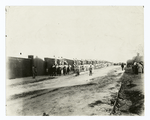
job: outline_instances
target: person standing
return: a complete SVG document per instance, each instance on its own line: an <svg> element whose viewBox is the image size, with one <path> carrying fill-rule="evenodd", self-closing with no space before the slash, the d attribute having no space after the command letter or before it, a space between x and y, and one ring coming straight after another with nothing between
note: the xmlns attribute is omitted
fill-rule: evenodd
<svg viewBox="0 0 150 120"><path fill-rule="evenodd" d="M70 71L69 72L73 71L72 70L71 64L70 66L69 64L69 69Z"/></svg>
<svg viewBox="0 0 150 120"><path fill-rule="evenodd" d="M37 70L35 66L33 66L32 69L32 74L33 80L35 78L37 74Z"/></svg>
<svg viewBox="0 0 150 120"><path fill-rule="evenodd" d="M144 73L144 66L143 62L138 63L142 65L142 73Z"/></svg>
<svg viewBox="0 0 150 120"><path fill-rule="evenodd" d="M57 75L60 76L60 65L58 65L57 71Z"/></svg>
<svg viewBox="0 0 150 120"><path fill-rule="evenodd" d="M35 77L35 68L36 67L32 66L32 74L33 80Z"/></svg>
<svg viewBox="0 0 150 120"><path fill-rule="evenodd" d="M132 66L132 70L135 77L135 74L138 74L137 69L137 63L135 61L133 65Z"/></svg>
<svg viewBox="0 0 150 120"><path fill-rule="evenodd" d="M63 74L66 75L66 66L64 64L63 70Z"/></svg>
<svg viewBox="0 0 150 120"><path fill-rule="evenodd" d="M35 78L37 75L37 69L35 65Z"/></svg>
<svg viewBox="0 0 150 120"><path fill-rule="evenodd" d="M138 73L141 79L142 70L143 68L141 64L139 63L137 63Z"/></svg>
<svg viewBox="0 0 150 120"><path fill-rule="evenodd" d="M92 74L92 65L90 65L89 70L89 76L93 75Z"/></svg>
<svg viewBox="0 0 150 120"><path fill-rule="evenodd" d="M67 69L67 75L68 73L69 75L70 69L69 63Z"/></svg>
<svg viewBox="0 0 150 120"><path fill-rule="evenodd" d="M61 65L61 75L63 75L63 65Z"/></svg>
<svg viewBox="0 0 150 120"><path fill-rule="evenodd" d="M53 65L52 68L52 76L55 76L55 70L56 72L55 68L55 65Z"/></svg>
<svg viewBox="0 0 150 120"><path fill-rule="evenodd" d="M61 65L59 65L59 74L61 77Z"/></svg>
<svg viewBox="0 0 150 120"><path fill-rule="evenodd" d="M124 63L121 64L122 72L124 68Z"/></svg>
<svg viewBox="0 0 150 120"><path fill-rule="evenodd" d="M72 67L74 74L76 71L76 65L74 63Z"/></svg>
<svg viewBox="0 0 150 120"><path fill-rule="evenodd" d="M138 74L138 63L135 63L135 74Z"/></svg>
<svg viewBox="0 0 150 120"><path fill-rule="evenodd" d="M55 64L55 76L57 76L57 68L58 68L57 64Z"/></svg>
<svg viewBox="0 0 150 120"><path fill-rule="evenodd" d="M80 66L78 64L76 67L76 74L77 76L80 75Z"/></svg>

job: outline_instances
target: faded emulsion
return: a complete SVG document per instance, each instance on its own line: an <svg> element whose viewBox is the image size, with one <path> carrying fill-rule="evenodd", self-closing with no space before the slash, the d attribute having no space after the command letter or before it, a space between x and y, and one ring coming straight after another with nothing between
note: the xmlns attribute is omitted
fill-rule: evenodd
<svg viewBox="0 0 150 120"><path fill-rule="evenodd" d="M5 35L6 43L6 115L9 116L144 116L145 109L144 100L145 102L144 79L145 70L144 72L144 6L63 6L13 6L6 6L5 10L6 22L6 31Z"/></svg>

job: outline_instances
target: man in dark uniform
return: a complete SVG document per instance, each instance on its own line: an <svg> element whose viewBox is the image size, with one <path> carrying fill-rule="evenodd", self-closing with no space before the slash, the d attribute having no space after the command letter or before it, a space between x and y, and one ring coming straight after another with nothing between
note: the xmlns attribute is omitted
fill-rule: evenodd
<svg viewBox="0 0 150 120"><path fill-rule="evenodd" d="M34 67L33 65L32 70L33 80L36 76L37 74L37 70L35 65Z"/></svg>
<svg viewBox="0 0 150 120"><path fill-rule="evenodd" d="M69 75L70 69L69 63L67 69L67 75L68 73Z"/></svg>
<svg viewBox="0 0 150 120"><path fill-rule="evenodd" d="M122 70L123 72L124 67L124 63L121 64Z"/></svg>
<svg viewBox="0 0 150 120"><path fill-rule="evenodd" d="M92 65L90 65L89 70L89 76L93 75L92 74Z"/></svg>

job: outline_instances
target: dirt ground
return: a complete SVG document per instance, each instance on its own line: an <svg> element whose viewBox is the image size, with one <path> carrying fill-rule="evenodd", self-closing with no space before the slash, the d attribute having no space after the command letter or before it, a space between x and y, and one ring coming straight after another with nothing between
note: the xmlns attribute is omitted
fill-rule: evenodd
<svg viewBox="0 0 150 120"><path fill-rule="evenodd" d="M122 72L120 67L115 67L108 70L107 74L103 74L103 76L97 75L100 73L95 73L95 76L90 78L91 79L84 80L88 81L86 83L83 81L84 84L78 84L73 82L72 86L65 86L59 81L62 86L63 87L59 87L51 88L45 87L45 89L39 89L25 93L20 94L16 94L12 96L11 95L11 100L8 101L7 108L7 115L24 116L42 116L44 112L50 116L109 116L111 112L115 102L118 91L120 88L122 80L122 77L124 77L124 72L123 70ZM86 78L82 74L79 78L79 80ZM77 80L77 78L68 77L72 80L73 79ZM70 85L70 82L66 83ZM122 114L118 114L116 115L120 115Z"/></svg>
<svg viewBox="0 0 150 120"><path fill-rule="evenodd" d="M120 90L118 100L117 106L116 110L117 109L115 114L118 115L122 115L133 116L137 115L135 116L143 116L144 114L144 74L142 74L141 78L140 75L134 75L131 73L124 73L121 79L122 83L122 89Z"/></svg>
<svg viewBox="0 0 150 120"><path fill-rule="evenodd" d="M119 88L118 84L120 84L116 81L118 81L122 74L122 72L119 67L111 70L106 75L99 77L95 77L89 80L88 80L87 84L76 85L74 86L63 87L52 89L48 89L40 90L29 93L28 91L27 95L23 94L15 95L11 98L13 100L13 104L8 105L7 114L11 115L32 116L41 116L44 112L50 115L51 116L81 116L102 115L109 115L113 105L114 97ZM28 96L26 97L24 99L24 96ZM22 98L23 99L18 99L18 98ZM37 92L38 94L35 93ZM35 94L34 96L32 95Z"/></svg>

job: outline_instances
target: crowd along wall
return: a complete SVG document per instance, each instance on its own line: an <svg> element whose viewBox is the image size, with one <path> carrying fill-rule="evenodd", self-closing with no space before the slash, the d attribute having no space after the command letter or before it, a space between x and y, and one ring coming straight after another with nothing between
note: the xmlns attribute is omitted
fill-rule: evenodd
<svg viewBox="0 0 150 120"><path fill-rule="evenodd" d="M9 57L8 57L6 65L7 67L7 78L12 79L16 78L32 76L32 67L33 65L36 66L37 72L38 77L40 75L46 75L47 71L46 70L50 68L50 67L56 63L56 59L54 58L44 58L44 60L40 58L36 57L35 56L35 59L33 55L29 55L28 58ZM62 59L57 59L57 64L62 63L64 61L66 61L69 65L73 66L74 62L77 63L79 64L77 65L82 65L83 63L83 61L81 60ZM88 60L86 61L85 59L84 63L87 64L93 64L91 63L95 64L95 61Z"/></svg>

